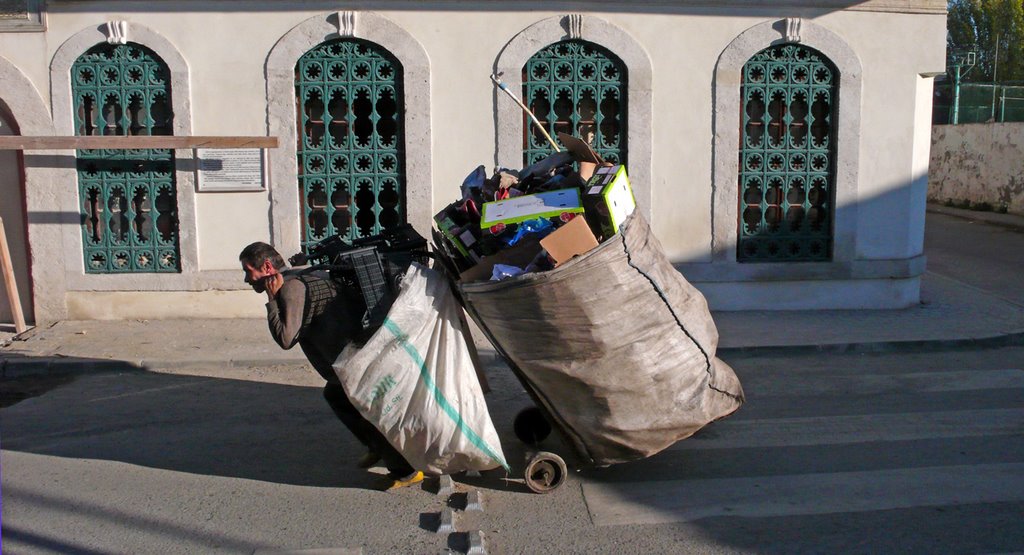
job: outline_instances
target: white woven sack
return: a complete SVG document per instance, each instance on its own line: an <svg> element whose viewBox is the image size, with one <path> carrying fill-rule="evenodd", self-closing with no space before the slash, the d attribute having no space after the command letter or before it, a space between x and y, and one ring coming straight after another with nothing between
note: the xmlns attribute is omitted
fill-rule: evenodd
<svg viewBox="0 0 1024 555"><path fill-rule="evenodd" d="M470 470L487 470L499 467L508 468L460 327L459 306L444 275L414 262L404 277L399 294L382 327L360 348L350 343L332 365L353 404L367 420L373 423L414 468L430 474L449 474Z"/></svg>

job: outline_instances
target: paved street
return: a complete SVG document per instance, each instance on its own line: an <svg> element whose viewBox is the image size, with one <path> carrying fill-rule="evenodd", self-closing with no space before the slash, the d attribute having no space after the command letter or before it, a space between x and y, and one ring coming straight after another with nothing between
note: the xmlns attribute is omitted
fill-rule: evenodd
<svg viewBox="0 0 1024 555"><path fill-rule="evenodd" d="M720 552L1002 553L1024 548L1024 347L912 354L824 354L784 357L746 356L731 359L748 392L748 403L740 412L648 460L575 474L567 485L550 495L535 495L502 475L463 479L459 492L480 491L485 501L484 513L455 512L457 530L483 529L489 553ZM435 518L448 502L427 488L387 494L370 490L375 476L352 469L359 452L328 411L307 371L290 367L173 374L138 372L81 377L44 395L4 409L3 512L5 550L11 553L83 552L88 553L256 552L262 549L362 549L364 553L432 553L463 548L464 537L433 532ZM509 461L523 461L523 450L510 431L511 417L529 402L505 371L492 363L490 403ZM544 447L568 455L558 441Z"/></svg>
<svg viewBox="0 0 1024 555"><path fill-rule="evenodd" d="M925 248L928 259L927 266L929 272L957 280L998 296L1019 306L1024 306L1024 230L1021 226L1022 219L1010 220L995 220L999 225L987 224L977 219L968 219L937 213L929 213ZM969 217L978 214L959 210L960 215Z"/></svg>

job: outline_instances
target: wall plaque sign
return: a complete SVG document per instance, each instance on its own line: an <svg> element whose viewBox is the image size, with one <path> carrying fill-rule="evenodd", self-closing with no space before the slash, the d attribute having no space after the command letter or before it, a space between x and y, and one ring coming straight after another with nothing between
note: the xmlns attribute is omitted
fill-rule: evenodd
<svg viewBox="0 0 1024 555"><path fill-rule="evenodd" d="M46 30L43 0L0 0L0 32L39 32Z"/></svg>
<svg viewBox="0 0 1024 555"><path fill-rule="evenodd" d="M254 191L266 190L266 150L258 148L233 148L229 149L203 148L195 150L197 177L197 189L201 192Z"/></svg>

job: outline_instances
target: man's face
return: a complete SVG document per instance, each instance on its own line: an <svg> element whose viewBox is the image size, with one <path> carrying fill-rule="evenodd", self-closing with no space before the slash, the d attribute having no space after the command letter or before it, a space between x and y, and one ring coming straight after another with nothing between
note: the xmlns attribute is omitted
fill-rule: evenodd
<svg viewBox="0 0 1024 555"><path fill-rule="evenodd" d="M245 275L244 281L252 287L255 292L262 293L265 291L264 278L278 273L269 260L265 260L259 267L255 267L243 261L242 265Z"/></svg>

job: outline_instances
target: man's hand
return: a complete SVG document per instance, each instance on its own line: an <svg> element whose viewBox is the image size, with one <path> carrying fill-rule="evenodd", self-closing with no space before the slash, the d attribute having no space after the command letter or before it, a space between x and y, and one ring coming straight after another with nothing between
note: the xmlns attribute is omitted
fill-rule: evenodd
<svg viewBox="0 0 1024 555"><path fill-rule="evenodd" d="M282 275L280 273L276 273L263 278L263 285L268 297L268 301L273 301L281 288L284 280Z"/></svg>

